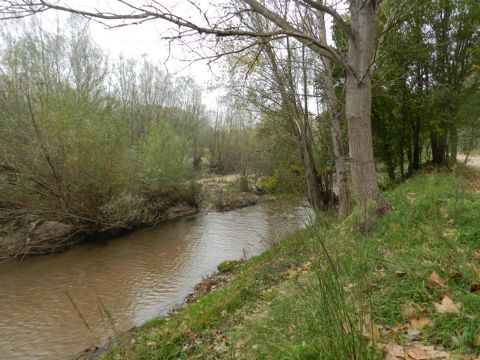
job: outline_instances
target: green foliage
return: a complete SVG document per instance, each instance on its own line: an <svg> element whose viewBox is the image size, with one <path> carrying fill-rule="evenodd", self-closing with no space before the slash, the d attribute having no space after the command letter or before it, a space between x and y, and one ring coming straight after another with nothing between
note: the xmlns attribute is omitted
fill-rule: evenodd
<svg viewBox="0 0 480 360"><path fill-rule="evenodd" d="M382 160L392 181L399 172L402 177L419 169L421 160L430 160L439 165L450 165L455 162L457 151L472 149L477 138L478 116L470 110L478 93L479 35L478 31L480 8L480 2L473 0L431 1L410 1L408 6L402 6L399 1L390 1L381 8L379 15L379 23L386 23L394 12L398 18L398 25L385 34L382 26L378 27L377 32L382 38L382 45L378 55L374 77L373 104L373 117L372 122L375 154L378 159ZM409 168L403 169L407 162Z"/></svg>
<svg viewBox="0 0 480 360"><path fill-rule="evenodd" d="M218 265L217 267L218 271L223 272L230 272L234 270L235 268L239 263L238 261L232 260L226 260Z"/></svg>
<svg viewBox="0 0 480 360"><path fill-rule="evenodd" d="M159 221L168 207L180 201L195 202L194 189L189 181L190 175L189 155L191 132L179 130L179 121L175 132L173 116L165 118L159 99L145 96L141 103L129 93L136 86L142 89L155 88L158 94L166 79L153 64L144 63L140 70L124 67L122 71L140 79L138 84L128 87L125 78L119 76L117 89L112 89L105 74L113 72L104 54L94 45L84 27L78 32L74 20L71 33L49 33L32 21L32 28L3 33L3 55L0 59L0 65L4 74L2 81L4 93L0 101L0 163L2 176L0 182L2 203L24 208L73 222L87 221L98 228L127 227ZM153 82L147 82L144 71L150 71Z"/></svg>

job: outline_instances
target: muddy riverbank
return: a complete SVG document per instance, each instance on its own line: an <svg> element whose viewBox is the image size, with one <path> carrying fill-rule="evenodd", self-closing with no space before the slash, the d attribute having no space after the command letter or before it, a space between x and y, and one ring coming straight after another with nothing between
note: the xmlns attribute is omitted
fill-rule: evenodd
<svg viewBox="0 0 480 360"><path fill-rule="evenodd" d="M139 228L154 226L162 222L190 216L198 213L201 209L207 211L226 211L253 205L269 198L261 194L256 184L256 180L252 177L243 178L239 175L229 175L225 176L214 176L198 180L199 195L187 202L182 202L166 206L160 200L156 206L154 202L145 210L149 215L139 217L140 221L134 221L127 223L108 224L79 217L47 213L32 209L23 209L12 206L0 206L0 261L14 258L21 259L31 255L50 254L64 251L82 242L103 240L118 236Z"/></svg>

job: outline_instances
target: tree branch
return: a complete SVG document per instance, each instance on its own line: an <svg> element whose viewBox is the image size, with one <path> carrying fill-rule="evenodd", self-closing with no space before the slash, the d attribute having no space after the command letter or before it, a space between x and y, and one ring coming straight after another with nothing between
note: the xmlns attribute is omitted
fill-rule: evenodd
<svg viewBox="0 0 480 360"><path fill-rule="evenodd" d="M153 10L148 10L144 7L135 6L124 0L117 0L121 3L131 8L135 12L128 14L115 14L107 12L97 11L94 12L72 8L67 6L57 5L44 0L39 0L35 2L27 0L7 0L8 5L0 9L0 14L8 14L8 17L0 17L0 20L11 18L11 11L14 10L21 12L22 17L46 11L46 9L68 12L92 19L97 19L109 21L124 20L133 20L137 23L153 19L161 19L173 24L181 28L185 28L196 32L202 34L214 35L220 37L240 36L258 38L268 38L286 35L295 38L313 51L322 56L325 56L341 66L347 71L351 71L351 67L345 59L343 54L339 52L334 48L314 37L304 33L298 29L286 20L279 16L256 0L241 0L250 6L251 10L263 16L273 22L280 30L269 32L261 32L245 30L238 27L220 28L216 25L202 26L172 13L162 5L155 1L147 7ZM175 38L181 39L181 34ZM129 24L123 24L119 26L124 26ZM153 5L157 3L157 7Z"/></svg>
<svg viewBox="0 0 480 360"><path fill-rule="evenodd" d="M285 34L295 38L300 42L311 49L313 51L321 56L325 56L341 66L347 71L352 71L351 67L344 58L343 54L339 53L336 49L318 39L308 35L300 31L286 20L266 7L256 0L241 0L250 6L253 11L261 15L269 20L282 30Z"/></svg>
<svg viewBox="0 0 480 360"><path fill-rule="evenodd" d="M304 6L307 5L317 10L332 16L336 23L351 40L353 37L353 33L349 24L345 22L342 16L333 8L324 4L320 1L314 0L299 0L299 3Z"/></svg>

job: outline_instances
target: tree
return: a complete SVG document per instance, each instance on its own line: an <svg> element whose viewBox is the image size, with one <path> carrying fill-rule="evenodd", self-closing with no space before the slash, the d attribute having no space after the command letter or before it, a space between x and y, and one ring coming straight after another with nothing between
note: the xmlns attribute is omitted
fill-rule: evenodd
<svg viewBox="0 0 480 360"><path fill-rule="evenodd" d="M352 203L348 178L348 173L343 146L341 128L340 123L341 111L334 84L332 65L330 59L326 57L322 57L323 69L321 75L324 87L324 97L326 101L331 122L331 132L337 184L339 195L339 203L338 214L340 219L345 217L350 214L352 207ZM319 36L323 42L327 43L327 38L324 13L319 11L318 18Z"/></svg>
<svg viewBox="0 0 480 360"><path fill-rule="evenodd" d="M329 59L342 67L346 77L346 113L348 129L353 187L354 194L360 206L364 209L370 206L379 213L389 208L380 191L376 175L371 130L371 111L372 95L371 74L375 49L375 22L376 12L381 1L373 0L349 0L349 23L333 8L315 0L299 0L294 6L304 7L312 11L320 11L331 16L348 40L348 53L343 53L326 43L322 39L309 34L279 15L278 11L256 0L241 0L247 6L244 10L252 11L269 20L277 28L269 33L259 32L233 24L229 21L230 15L221 18L217 24L206 23L202 26L171 12L155 2L136 5L127 1L120 1L134 13L126 14L115 14L99 11L85 11L65 6L52 4L42 0L35 3L20 1L8 1L3 10L4 18L15 18L50 9L67 11L103 21L114 21L123 20L137 23L154 19L161 19L180 26L180 38L185 31L192 31L208 35L261 38L266 39L282 34L296 39L318 55ZM241 16L241 12L234 14Z"/></svg>

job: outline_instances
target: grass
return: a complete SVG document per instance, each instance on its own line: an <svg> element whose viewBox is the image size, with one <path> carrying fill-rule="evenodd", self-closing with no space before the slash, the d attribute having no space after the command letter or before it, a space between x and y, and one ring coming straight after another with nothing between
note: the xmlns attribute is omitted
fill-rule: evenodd
<svg viewBox="0 0 480 360"><path fill-rule="evenodd" d="M480 292L471 292L480 282L480 262L474 259L475 250L480 249L480 194L469 190L465 178L471 183L472 175L462 171L420 173L384 195L395 209L366 230L359 224L355 214L339 224L325 222L300 231L258 257L231 267L236 276L228 285L205 296L183 310L169 317L156 319L130 333L125 343L105 353L104 358L153 359L237 358L244 359L379 359L384 357L382 344L394 343L404 345L420 343L434 346L462 359L475 358L480 355ZM440 313L434 303L440 303L445 295L462 306L457 313ZM409 337L412 319L423 319L426 326L414 333L415 341ZM431 278L433 272L441 279L435 283Z"/></svg>

